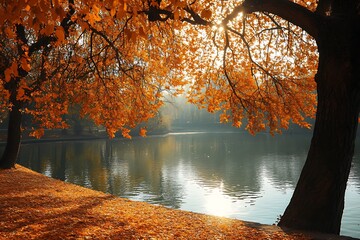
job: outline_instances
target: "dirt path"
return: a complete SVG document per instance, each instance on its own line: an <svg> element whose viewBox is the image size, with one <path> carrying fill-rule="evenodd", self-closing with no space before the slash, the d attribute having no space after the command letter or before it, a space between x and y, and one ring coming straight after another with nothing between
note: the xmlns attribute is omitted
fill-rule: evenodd
<svg viewBox="0 0 360 240"><path fill-rule="evenodd" d="M143 239L312 239L301 234L287 232L277 227L257 224L177 210L173 210L162 207L120 198L49 178L18 165L16 169L6 170L0 170L0 239ZM332 236L317 236L316 239L327 239Z"/></svg>

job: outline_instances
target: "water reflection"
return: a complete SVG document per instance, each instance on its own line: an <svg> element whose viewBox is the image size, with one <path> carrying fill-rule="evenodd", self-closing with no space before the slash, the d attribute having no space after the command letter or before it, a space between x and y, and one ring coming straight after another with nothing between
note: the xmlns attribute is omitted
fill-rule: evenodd
<svg viewBox="0 0 360 240"><path fill-rule="evenodd" d="M142 138L135 138L131 140L106 140L28 144L22 146L20 156L20 163L46 175L56 178L120 196L186 210L231 217L270 224L274 223L278 215L282 213L289 201L305 160L310 140L310 136L295 135L291 136L279 136L273 137L259 134L255 137L240 134L228 133L198 133L196 134L179 134ZM354 164L350 177L343 223L343 234L359 237L360 207L358 200L360 196L360 158L356 154Z"/></svg>

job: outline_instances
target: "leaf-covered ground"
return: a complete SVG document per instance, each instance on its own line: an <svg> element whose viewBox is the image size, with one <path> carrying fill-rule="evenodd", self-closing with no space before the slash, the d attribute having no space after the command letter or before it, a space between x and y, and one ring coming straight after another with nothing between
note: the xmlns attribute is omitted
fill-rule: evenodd
<svg viewBox="0 0 360 240"><path fill-rule="evenodd" d="M286 232L275 226L267 226L235 220L170 209L141 202L132 201L49 178L18 165L16 169L6 170L0 170L0 239L312 239L298 233Z"/></svg>

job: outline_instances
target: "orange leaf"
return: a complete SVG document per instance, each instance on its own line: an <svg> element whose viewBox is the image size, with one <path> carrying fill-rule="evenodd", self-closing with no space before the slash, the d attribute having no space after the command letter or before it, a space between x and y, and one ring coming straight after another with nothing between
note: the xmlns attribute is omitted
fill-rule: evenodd
<svg viewBox="0 0 360 240"><path fill-rule="evenodd" d="M47 23L46 27L41 30L41 34L50 35L53 33L54 29L54 25L48 24Z"/></svg>
<svg viewBox="0 0 360 240"><path fill-rule="evenodd" d="M140 26L139 31L139 36L140 36L146 39L147 36L142 26L141 28Z"/></svg>
<svg viewBox="0 0 360 240"><path fill-rule="evenodd" d="M16 38L16 34L15 33L12 29L13 28L7 27L5 28L5 32L8 38Z"/></svg>
<svg viewBox="0 0 360 240"><path fill-rule="evenodd" d="M212 11L210 10L204 9L203 11L202 9L201 16L202 18L206 19L210 19L212 15Z"/></svg>
<svg viewBox="0 0 360 240"><path fill-rule="evenodd" d="M58 38L58 42L63 42L65 39L65 35L63 27L59 26L59 28L58 26L55 32L56 37Z"/></svg>
<svg viewBox="0 0 360 240"><path fill-rule="evenodd" d="M146 132L148 131L144 128L140 128L140 130L139 135L143 137L146 137Z"/></svg>
<svg viewBox="0 0 360 240"><path fill-rule="evenodd" d="M31 69L31 67L27 59L23 57L22 57L20 61L21 65L21 68L27 72L29 72Z"/></svg>
<svg viewBox="0 0 360 240"><path fill-rule="evenodd" d="M44 130L42 127L41 129L37 129L35 130L31 133L29 135L38 139L41 138L44 134Z"/></svg>
<svg viewBox="0 0 360 240"><path fill-rule="evenodd" d="M122 131L122 136L126 138L131 139L131 135L129 134L130 132L130 130L126 128L123 128Z"/></svg>
<svg viewBox="0 0 360 240"><path fill-rule="evenodd" d="M4 71L5 77L5 81L8 82L10 81L12 76L16 77L18 76L17 63L15 62L13 62L11 66Z"/></svg>

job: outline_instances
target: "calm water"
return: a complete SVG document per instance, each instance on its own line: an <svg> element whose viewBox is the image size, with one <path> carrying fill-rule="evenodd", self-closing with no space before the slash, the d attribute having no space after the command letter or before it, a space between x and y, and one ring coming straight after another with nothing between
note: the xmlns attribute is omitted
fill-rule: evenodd
<svg viewBox="0 0 360 240"><path fill-rule="evenodd" d="M289 135L272 137L264 134L254 137L237 133L184 133L127 140L105 140L28 144L22 146L20 157L21 164L49 176L105 192L132 199L163 205L168 207L258 222L272 225L283 212L289 201L305 160L311 136ZM347 189L346 201L341 234L360 238L360 151L357 151Z"/></svg>

